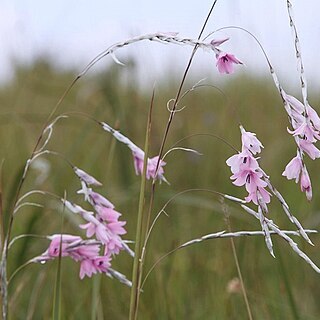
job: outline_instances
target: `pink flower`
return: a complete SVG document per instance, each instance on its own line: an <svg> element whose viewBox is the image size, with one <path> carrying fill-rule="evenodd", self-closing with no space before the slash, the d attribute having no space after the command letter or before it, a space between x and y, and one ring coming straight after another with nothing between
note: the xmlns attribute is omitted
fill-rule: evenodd
<svg viewBox="0 0 320 320"><path fill-rule="evenodd" d="M87 259L83 260L82 259L80 266L80 272L79 277L80 275L80 279L82 279L86 276L90 277L97 272L96 267L94 264L93 260Z"/></svg>
<svg viewBox="0 0 320 320"><path fill-rule="evenodd" d="M286 177L287 177L288 180L293 179L295 179L295 182L298 183L300 176L300 175L302 168L302 160L298 152L297 151L297 156L292 159L287 165L283 173L281 174Z"/></svg>
<svg viewBox="0 0 320 320"><path fill-rule="evenodd" d="M313 125L316 130L320 131L320 120L319 116L315 110L308 104L307 105L307 109L306 107L308 117L311 121Z"/></svg>
<svg viewBox="0 0 320 320"><path fill-rule="evenodd" d="M314 128L311 124L309 120L308 122L306 118L300 125L301 126L297 127L294 131L288 130L289 133L295 136L299 136L311 142L315 142L320 139L320 135L319 134Z"/></svg>
<svg viewBox="0 0 320 320"><path fill-rule="evenodd" d="M248 202L253 201L254 204L258 205L259 203L258 199L258 195L257 193L259 192L261 197L265 204L270 202L270 193L265 190L264 188L258 187L257 189L249 193L249 195L244 199Z"/></svg>
<svg viewBox="0 0 320 320"><path fill-rule="evenodd" d="M80 245L74 248L68 248L68 250L70 257L76 261L81 261L84 259L94 258L95 257L99 255L100 249L100 245L98 244L91 244L89 243L85 245Z"/></svg>
<svg viewBox="0 0 320 320"><path fill-rule="evenodd" d="M59 235L59 234L51 237L51 242L46 253L50 257L55 258L53 257L58 257L60 254L60 248L61 246L61 256L64 257L69 255L68 251L67 250L68 245L74 243L78 242L82 240L81 237L70 235ZM62 241L61 245L60 245L61 239Z"/></svg>
<svg viewBox="0 0 320 320"><path fill-rule="evenodd" d="M110 260L111 262L111 257L109 256L100 256L102 257L98 257L93 260L93 263L97 272L102 273L106 273L111 266Z"/></svg>
<svg viewBox="0 0 320 320"><path fill-rule="evenodd" d="M253 154L260 153L263 146L260 141L256 138L256 134L254 133L248 132L242 127L244 126L240 126L240 128L242 136L241 135L242 143L242 150L248 150L252 152Z"/></svg>
<svg viewBox="0 0 320 320"><path fill-rule="evenodd" d="M118 220L121 215L120 213L116 211L112 208L109 208L101 206L95 206L95 209L97 213L99 218L105 221L112 222L118 221Z"/></svg>
<svg viewBox="0 0 320 320"><path fill-rule="evenodd" d="M105 248L104 254L107 255L115 255L119 254L121 250L125 250L124 249L123 243L120 237L116 235L115 235L111 237Z"/></svg>
<svg viewBox="0 0 320 320"><path fill-rule="evenodd" d="M299 145L300 149L301 149L308 154L311 159L314 160L317 158L320 158L320 150L311 142L307 140L303 139L299 139Z"/></svg>
<svg viewBox="0 0 320 320"><path fill-rule="evenodd" d="M228 53L222 52L218 52L220 53L216 54L217 62L216 64L218 68L218 70L221 74L223 73L230 74L234 72L234 69L233 64L244 64L233 55Z"/></svg>
<svg viewBox="0 0 320 320"><path fill-rule="evenodd" d="M158 156L156 156L152 158L148 158L147 164L146 177L148 179L152 178L153 179L158 179L161 181L165 181L166 183L166 180L164 176L164 171L163 166L167 165L164 161L160 160L158 171L156 174L156 169L158 161ZM134 162L135 171L137 175L142 175L143 171L144 157L144 152L133 152Z"/></svg>
<svg viewBox="0 0 320 320"><path fill-rule="evenodd" d="M245 150L241 152L228 158L226 162L229 167L230 165L231 172L234 174L244 170L254 170L258 168L259 168L258 162L257 161L248 150Z"/></svg>
<svg viewBox="0 0 320 320"><path fill-rule="evenodd" d="M111 257L109 256L99 256L92 259L85 259L81 261L80 270L80 278L82 279L86 276L91 277L93 273L94 274L99 273L107 273L111 265L110 260L111 262Z"/></svg>
<svg viewBox="0 0 320 320"><path fill-rule="evenodd" d="M301 191L306 193L306 196L309 201L311 201L312 197L312 188L310 179L309 175L305 166L304 166L302 170L301 178L300 183Z"/></svg>
<svg viewBox="0 0 320 320"><path fill-rule="evenodd" d="M92 237L94 234L96 237L96 239L100 241L104 244L108 244L108 243L110 240L110 236L106 227L106 226L101 223L88 222L90 223L80 225L80 229L81 228L86 230L86 236L88 237Z"/></svg>
<svg viewBox="0 0 320 320"><path fill-rule="evenodd" d="M122 227L127 223L124 221L115 221L107 224L107 228L109 229L111 233L119 235L122 235L127 233L125 229Z"/></svg>
<svg viewBox="0 0 320 320"><path fill-rule="evenodd" d="M285 100L293 110L294 110L298 113L302 114L304 112L305 108L304 106L299 100L292 96L285 93L283 93L284 95Z"/></svg>

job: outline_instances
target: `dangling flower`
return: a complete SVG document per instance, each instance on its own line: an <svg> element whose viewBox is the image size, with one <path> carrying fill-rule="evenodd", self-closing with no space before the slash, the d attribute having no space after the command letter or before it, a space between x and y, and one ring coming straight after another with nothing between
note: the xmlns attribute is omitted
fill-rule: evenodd
<svg viewBox="0 0 320 320"><path fill-rule="evenodd" d="M149 181L150 178L154 179L158 179L159 181L163 181L167 182L164 176L164 172L163 165L164 167L167 163L161 160L160 159L159 165L158 172L156 172L157 165L159 157L157 156L156 156L152 158L148 158L147 163L146 177ZM137 175L142 175L143 171L144 157L144 152L136 151L134 153L133 151L134 162L134 166L136 174Z"/></svg>
<svg viewBox="0 0 320 320"><path fill-rule="evenodd" d="M254 133L248 132L242 127L244 126L240 126L242 143L242 149L244 150L248 150L254 154L259 153L261 152L261 148L263 148L263 146L261 142L256 138L256 134Z"/></svg>
<svg viewBox="0 0 320 320"><path fill-rule="evenodd" d="M263 147L260 141L256 137L254 133L248 132L240 125L242 145L242 152L232 156L226 161L227 165L230 166L231 172L234 174L229 178L233 180L233 184L237 186L241 186L245 185L247 192L248 190L249 195L245 198L247 202L253 201L256 204L262 205L266 208L265 204L270 202L270 196L269 192L265 190L267 183L262 179L264 175L262 170L260 168L257 159L254 158L253 154L260 153ZM260 198L263 203L258 203Z"/></svg>
<svg viewBox="0 0 320 320"><path fill-rule="evenodd" d="M217 62L216 64L218 68L218 71L223 74L223 73L230 74L234 72L234 69L233 64L244 64L232 54L230 54L222 51L216 54Z"/></svg>
<svg viewBox="0 0 320 320"><path fill-rule="evenodd" d="M298 151L297 154L297 156L292 159L287 165L283 173L281 174L286 177L287 177L288 180L295 179L295 182L298 183L300 176L302 168L302 160L300 155Z"/></svg>

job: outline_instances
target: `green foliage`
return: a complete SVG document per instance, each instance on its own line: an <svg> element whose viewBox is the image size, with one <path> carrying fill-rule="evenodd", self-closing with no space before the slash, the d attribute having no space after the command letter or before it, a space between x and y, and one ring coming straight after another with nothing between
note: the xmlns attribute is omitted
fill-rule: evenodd
<svg viewBox="0 0 320 320"><path fill-rule="evenodd" d="M249 131L255 132L265 147L261 155L261 166L269 174L274 185L284 194L294 213L307 228L318 228L320 221L318 214L320 188L316 176L319 165L317 161L308 163L314 184L314 200L309 204L294 182L288 182L281 174L286 164L295 155L295 144L285 130L288 125L281 101L270 80L240 76L221 85L226 97L212 88L201 88L189 94L179 105L188 107L175 116L166 149L184 137L200 133L215 134L227 140L237 149L240 145L239 121ZM229 240L213 240L176 252L158 265L146 283L141 298L140 319L248 319L241 291L228 291L228 283L238 275ZM281 259L274 259L269 255L262 237L235 239L236 249L254 319L294 319L299 315L301 319L319 319L320 306L316 298L320 295L319 276L282 241L274 237L275 252ZM0 90L1 115L0 128L1 141L0 160L5 159L3 170L4 215L11 209L17 178L35 143L46 117L74 76L72 72L56 71L44 59L29 67L19 67L14 81ZM138 207L140 179L134 173L131 153L95 124L82 116L74 115L57 123L48 148L62 153L75 165L96 177L105 184L99 191L114 203L127 222L127 239L134 239ZM145 129L151 93L136 88L134 64L126 68L115 67L81 80L66 98L61 107L60 112L84 112L119 129L141 147L144 143ZM92 279L79 280L79 265L66 258L59 270L58 260L41 265L30 265L17 274L10 285L10 319L49 319L52 311L53 287L58 267L61 286L61 319L90 319L92 312ZM224 161L235 152L222 141L211 136L197 135L186 139L178 145L198 150L203 156L178 151L170 153L166 159L165 175L171 184L157 186L153 217L168 199L178 192L190 188L207 188L241 197L245 196L244 190L234 187L229 179L230 173ZM226 229L222 210L218 197L200 192L191 192L177 198L166 209L168 216L162 215L156 225L149 243L145 267L146 272L158 258L183 242L205 234ZM16 215L13 236L24 233L45 235L59 233L61 205L43 195L34 195L29 199L44 205L42 209L25 207ZM75 194L80 185L70 168L59 158L47 156L50 166L50 175L39 185L34 184L39 173L33 168L22 190L42 189L61 195L66 189L68 199L80 203L82 198ZM96 314L101 319L128 319L130 289L114 280L101 276L100 291ZM167 79L166 84L159 84L156 89L151 137L150 156L158 152L168 115L165 103L174 96L177 85L173 79ZM44 251L49 243L45 239L24 238L13 245L9 253L9 275L21 264ZM229 208L233 230L259 230L259 224L231 203ZM133 259L123 253L114 260L113 267L130 277ZM269 214L283 229L292 228L274 198ZM313 236L314 248L296 239L304 250L319 264L319 236ZM64 232L81 234L74 219L66 215L64 222ZM207 83L216 84L215 77ZM148 182L146 199L151 186ZM316 106L318 102L311 99L312 105Z"/></svg>

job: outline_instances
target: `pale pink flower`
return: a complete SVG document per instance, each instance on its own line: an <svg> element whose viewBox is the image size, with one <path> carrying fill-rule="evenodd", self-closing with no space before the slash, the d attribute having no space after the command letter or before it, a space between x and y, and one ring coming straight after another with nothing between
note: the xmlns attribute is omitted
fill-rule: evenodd
<svg viewBox="0 0 320 320"><path fill-rule="evenodd" d="M106 243L104 254L107 255L116 255L120 253L120 251L125 249L123 243L123 242L119 236L115 235L113 236L112 236L107 244Z"/></svg>
<svg viewBox="0 0 320 320"><path fill-rule="evenodd" d="M320 135L319 134L312 125L306 118L300 125L299 127L292 131L288 129L288 132L294 136L298 136L299 135L300 137L305 139L311 142L315 142L320 139Z"/></svg>
<svg viewBox="0 0 320 320"><path fill-rule="evenodd" d="M95 209L97 213L99 218L105 221L112 222L118 221L118 220L121 215L120 213L116 211L112 208L109 208L101 206L95 206Z"/></svg>
<svg viewBox="0 0 320 320"><path fill-rule="evenodd" d="M309 201L311 201L312 197L312 188L310 178L307 170L305 166L304 166L302 170L300 183L301 191L306 193L306 196Z"/></svg>
<svg viewBox="0 0 320 320"><path fill-rule="evenodd" d="M283 173L281 174L286 177L287 177L288 180L295 179L295 182L298 183L300 176L302 168L302 160L298 152L297 151L297 156L292 159L287 165Z"/></svg>
<svg viewBox="0 0 320 320"><path fill-rule="evenodd" d="M119 235L122 235L127 233L125 229L122 227L127 223L124 221L113 221L115 222L111 222L107 223L107 227L109 231L110 230L111 233Z"/></svg>
<svg viewBox="0 0 320 320"><path fill-rule="evenodd" d="M294 110L298 113L302 114L304 112L305 108L303 104L297 99L294 97L283 92L283 95L285 100L293 110Z"/></svg>
<svg viewBox="0 0 320 320"><path fill-rule="evenodd" d="M102 273L106 273L111 266L111 257L109 256L100 256L102 257L98 257L94 259L93 258L93 263L97 272Z"/></svg>
<svg viewBox="0 0 320 320"><path fill-rule="evenodd" d="M87 185L102 186L102 184L97 180L93 177L84 171L76 167L74 167L75 174L79 177L79 179L87 184Z"/></svg>
<svg viewBox="0 0 320 320"><path fill-rule="evenodd" d="M243 150L242 152L232 156L228 158L226 162L229 167L230 165L231 172L234 174L244 170L254 170L260 167L257 161L253 156L248 150Z"/></svg>
<svg viewBox="0 0 320 320"><path fill-rule="evenodd" d="M104 244L108 244L108 243L110 240L110 236L106 226L99 222L100 223L88 222L90 223L80 225L80 229L81 228L86 230L86 236L88 237L92 237L94 234L96 238L96 239L100 241Z"/></svg>
<svg viewBox="0 0 320 320"><path fill-rule="evenodd" d="M259 153L261 152L261 148L263 148L263 146L261 142L256 138L256 134L254 133L248 132L242 127L244 126L240 126L242 143L242 150L244 150L246 149L250 151L254 154Z"/></svg>
<svg viewBox="0 0 320 320"><path fill-rule="evenodd" d="M158 156L156 156L152 158L148 158L147 164L146 177L148 179L152 178L153 179L158 179L161 181L165 181L166 183L166 180L164 176L164 171L163 166L167 165L164 161L160 160L158 171L156 173L156 169L158 161ZM134 165L135 171L137 175L142 175L143 171L144 157L144 152L133 152L134 161Z"/></svg>
<svg viewBox="0 0 320 320"><path fill-rule="evenodd" d="M258 187L258 188L249 193L249 195L244 199L248 202L253 201L254 204L259 205L258 196L257 192L258 193L259 192L264 203L269 203L270 201L270 193L267 191L262 187Z"/></svg>
<svg viewBox="0 0 320 320"><path fill-rule="evenodd" d="M230 74L234 72L234 69L233 64L243 64L242 62L233 55L228 53L222 52L220 52L216 54L217 62L216 64L220 73L223 73Z"/></svg>
<svg viewBox="0 0 320 320"><path fill-rule="evenodd" d="M67 248L69 244L81 241L81 237L69 235L55 235L50 238L52 239L50 244L46 253L50 257L58 257L60 254L60 246L61 248L61 256L64 257L69 255ZM62 244L61 242L62 239Z"/></svg>
<svg viewBox="0 0 320 320"><path fill-rule="evenodd" d="M83 260L82 259L80 266L80 275L79 273L80 279L82 279L86 276L91 277L93 273L94 274L97 273L96 267L94 264L93 260L87 259Z"/></svg>
<svg viewBox="0 0 320 320"><path fill-rule="evenodd" d="M316 130L320 131L320 120L319 116L315 110L308 104L307 105L307 109L306 107L307 113L307 114L313 125Z"/></svg>
<svg viewBox="0 0 320 320"><path fill-rule="evenodd" d="M99 255L100 249L100 245L98 244L93 244L89 243L85 245L80 245L76 247L68 248L67 250L69 253L70 257L76 261L80 261L84 259L94 258L95 257Z"/></svg>
<svg viewBox="0 0 320 320"><path fill-rule="evenodd" d="M320 150L311 142L307 140L303 139L299 139L299 145L300 149L301 149L308 154L311 159L314 160L317 158L320 158Z"/></svg>

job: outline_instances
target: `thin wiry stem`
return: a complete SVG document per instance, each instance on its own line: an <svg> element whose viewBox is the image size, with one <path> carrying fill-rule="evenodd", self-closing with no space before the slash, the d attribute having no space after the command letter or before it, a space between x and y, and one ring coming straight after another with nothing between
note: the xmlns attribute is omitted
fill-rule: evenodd
<svg viewBox="0 0 320 320"><path fill-rule="evenodd" d="M138 213L137 222L136 232L135 247L135 253L133 265L132 278L132 286L130 300L129 320L136 320L138 315L139 300L140 292L140 287L142 268L142 264L143 262L140 255L141 254L141 246L143 234L142 235L143 220L143 216L145 197L146 175L147 171L147 167L149 144L149 140L151 128L151 123L152 111L154 100L154 89L153 91L149 111L147 122L146 134L145 139L143 171L141 179L140 192Z"/></svg>
<svg viewBox="0 0 320 320"><path fill-rule="evenodd" d="M233 255L235 262L240 282L243 295L244 298L247 311L249 320L253 320L252 313L247 294L243 279L241 270L238 258L234 241L235 240L231 237L230 239L232 250ZM222 203L222 210L224 211L225 215L225 219L226 223L229 233L232 233L232 230L230 220L230 214L228 210L227 206L224 202L224 201L223 197L221 201Z"/></svg>
<svg viewBox="0 0 320 320"><path fill-rule="evenodd" d="M294 44L295 48L297 61L300 74L299 76L300 80L302 95L303 101L306 108L308 104L307 91L307 82L304 71L304 67L303 63L302 58L300 43L296 26L294 20L293 12L293 8L290 0L287 0L287 10L289 18L290 25L292 32L294 40Z"/></svg>
<svg viewBox="0 0 320 320"><path fill-rule="evenodd" d="M224 230L222 231L205 235L199 238L188 241L175 248L169 252L165 254L155 261L155 262L151 267L147 273L143 281L141 287L141 291L144 286L147 279L158 264L170 255L179 250L190 246L196 244L209 240L213 239L226 238L233 238L247 236L264 236L264 231L245 231L231 232L227 232ZM300 233L297 231L285 230L280 231L286 235L300 236ZM318 233L318 230L304 230L308 233ZM270 231L270 234L275 235L280 235L275 231Z"/></svg>

